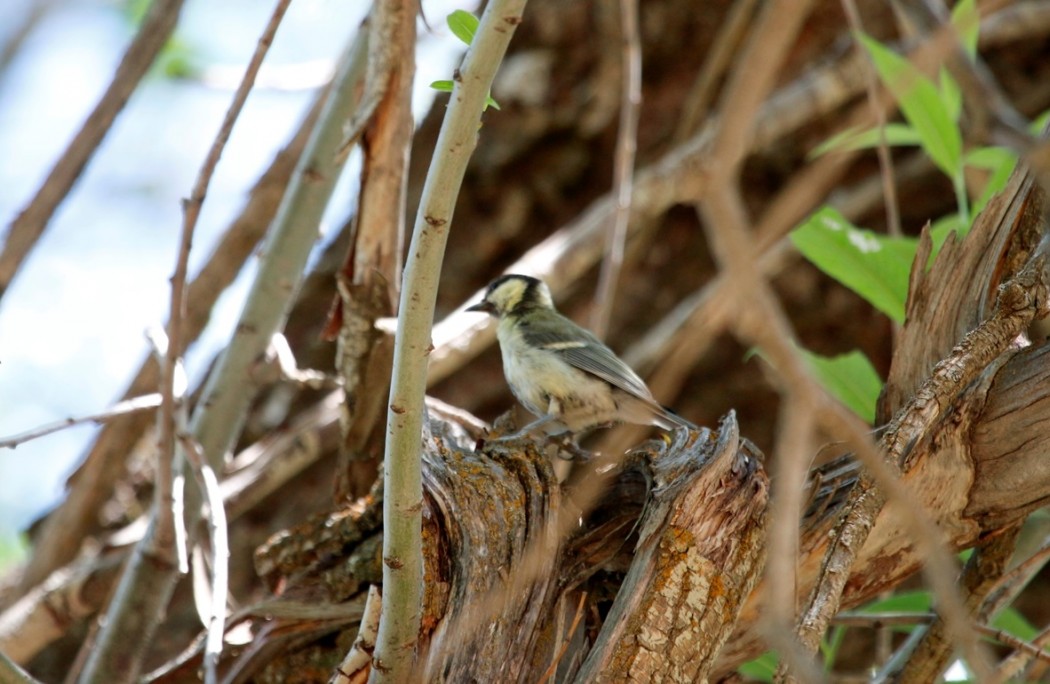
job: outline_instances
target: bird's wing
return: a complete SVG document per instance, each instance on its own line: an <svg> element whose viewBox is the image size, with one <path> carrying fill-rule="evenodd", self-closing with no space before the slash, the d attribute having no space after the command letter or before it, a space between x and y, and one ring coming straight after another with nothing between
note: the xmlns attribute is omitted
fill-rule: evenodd
<svg viewBox="0 0 1050 684"><path fill-rule="evenodd" d="M651 393L642 379L610 349L591 333L556 312L542 312L544 314L531 317L529 321L520 323L519 328L528 345L552 351L571 365L595 376L626 392L644 400L653 401Z"/></svg>

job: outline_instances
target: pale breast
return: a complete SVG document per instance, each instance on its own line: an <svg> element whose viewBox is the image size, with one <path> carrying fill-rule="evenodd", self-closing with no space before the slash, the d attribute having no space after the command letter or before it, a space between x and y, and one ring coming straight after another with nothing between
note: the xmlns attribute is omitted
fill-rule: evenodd
<svg viewBox="0 0 1050 684"><path fill-rule="evenodd" d="M534 415L543 416L553 410L559 417L565 428L576 431L615 419L617 408L608 383L578 369L549 352L532 348L525 343L517 329L508 321L501 321L498 331L505 375L515 397Z"/></svg>

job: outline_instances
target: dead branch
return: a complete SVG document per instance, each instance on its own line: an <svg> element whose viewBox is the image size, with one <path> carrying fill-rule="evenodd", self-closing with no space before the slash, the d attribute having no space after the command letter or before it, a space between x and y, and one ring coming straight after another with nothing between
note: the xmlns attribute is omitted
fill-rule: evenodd
<svg viewBox="0 0 1050 684"><path fill-rule="evenodd" d="M375 479L378 459L365 449L375 433L388 395L394 341L375 327L376 319L395 315L401 280L401 262L404 243L408 163L413 129L411 91L415 70L415 24L417 9L410 4L377 3L369 20L369 58L365 90L379 93L378 101L360 135L362 164L357 216L352 229L351 243L337 278L337 294L326 330L338 330L336 366L343 383L345 401L342 420L344 441L335 496L351 499L364 494Z"/></svg>
<svg viewBox="0 0 1050 684"><path fill-rule="evenodd" d="M655 454L652 462L654 489L639 524L639 538L633 561L601 630L575 681L652 681L660 677L677 683L706 680L723 645L729 637L741 602L750 592L763 569L769 483L759 466L758 455L738 434L734 416L724 419L717 436L685 443L681 432L666 453Z"/></svg>

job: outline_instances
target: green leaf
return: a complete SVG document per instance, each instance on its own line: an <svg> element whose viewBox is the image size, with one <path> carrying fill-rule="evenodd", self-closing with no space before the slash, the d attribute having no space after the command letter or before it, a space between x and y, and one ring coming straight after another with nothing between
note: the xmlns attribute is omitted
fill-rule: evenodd
<svg viewBox="0 0 1050 684"><path fill-rule="evenodd" d="M992 622L993 626L1021 639L1029 641L1035 638L1039 632L1019 611L1012 607L1007 607L994 618Z"/></svg>
<svg viewBox="0 0 1050 684"><path fill-rule="evenodd" d="M879 129L875 128L859 131L854 128L842 132L832 137L815 148L810 154L811 158L823 155L832 151L847 151L874 148L881 144L882 136L880 136ZM886 143L890 146L909 146L921 144L921 139L916 131L908 125L899 123L890 123L884 127Z"/></svg>
<svg viewBox="0 0 1050 684"><path fill-rule="evenodd" d="M953 122L959 122L962 110L962 95L960 89L946 68L942 68L939 74L940 89L941 97L948 115Z"/></svg>
<svg viewBox="0 0 1050 684"><path fill-rule="evenodd" d="M463 10L456 10L447 16L447 25L454 35L462 41L465 45L470 46L476 33L479 24L479 20L475 15Z"/></svg>
<svg viewBox="0 0 1050 684"><path fill-rule="evenodd" d="M977 52L980 21L980 17L975 0L960 0L953 8L951 14L951 23L959 34L964 50L971 60L975 59Z"/></svg>
<svg viewBox="0 0 1050 684"><path fill-rule="evenodd" d="M883 384L868 358L858 350L834 357L825 357L803 349L799 350L823 386L835 397L859 416L869 423L874 421L876 404Z"/></svg>
<svg viewBox="0 0 1050 684"><path fill-rule="evenodd" d="M1047 126L1048 122L1050 122L1050 110L1047 110L1036 117L1029 128L1029 132L1035 135L1040 135Z"/></svg>
<svg viewBox="0 0 1050 684"><path fill-rule="evenodd" d="M775 674L779 664L779 659L775 652L769 651L754 659L743 664L738 668L738 672L750 680L773 683Z"/></svg>
<svg viewBox="0 0 1050 684"><path fill-rule="evenodd" d="M974 201L973 212L974 216L981 212L993 196L1004 188L1017 163L1017 156L1008 149L996 147L985 147L976 149L967 154L965 161L966 165L987 170L991 172L978 198Z"/></svg>
<svg viewBox="0 0 1050 684"><path fill-rule="evenodd" d="M917 242L912 238L892 238L853 226L837 211L829 207L824 207L813 214L791 233L791 240L803 255L821 270L861 296L876 308L897 322L903 322L911 264L914 258Z"/></svg>
<svg viewBox="0 0 1050 684"><path fill-rule="evenodd" d="M960 133L939 88L928 78L921 74L910 62L868 36L860 34L859 39L867 50L881 78L897 99L904 116L921 138L923 147L938 167L948 176L954 178L961 171L962 141Z"/></svg>
<svg viewBox="0 0 1050 684"><path fill-rule="evenodd" d="M823 658L825 670L829 672L833 669L845 638L847 630L844 626L834 626L830 631L830 635L821 641L820 647Z"/></svg>
<svg viewBox="0 0 1050 684"><path fill-rule="evenodd" d="M479 19L474 15L463 10L456 10L449 14L446 19L448 27L456 37L469 47L471 45L479 25ZM430 87L436 90L444 92L452 92L454 87L453 81L445 80L431 82ZM495 99L488 95L486 99L485 110L491 107L500 111L500 106Z"/></svg>
<svg viewBox="0 0 1050 684"><path fill-rule="evenodd" d="M861 613L906 612L914 612L925 613L931 611L932 601L932 592L921 590L898 592L884 599L879 599L865 605L858 609Z"/></svg>
<svg viewBox="0 0 1050 684"><path fill-rule="evenodd" d="M949 235L955 233L960 239L967 234L970 226L957 214L950 214L940 218L932 223L930 230L932 246L931 257L931 262L939 252Z"/></svg>
<svg viewBox="0 0 1050 684"><path fill-rule="evenodd" d="M981 147L968 152L965 157L965 165L992 171L998 171L1004 166L1009 167L1011 172L1013 167L1017 160L1017 156L1011 151L1002 147Z"/></svg>
<svg viewBox="0 0 1050 684"><path fill-rule="evenodd" d="M452 92L454 87L454 82L450 80L436 80L429 84L429 87L440 92ZM495 100L489 95L486 100L485 107L486 110L491 107L497 110L501 109L497 101Z"/></svg>

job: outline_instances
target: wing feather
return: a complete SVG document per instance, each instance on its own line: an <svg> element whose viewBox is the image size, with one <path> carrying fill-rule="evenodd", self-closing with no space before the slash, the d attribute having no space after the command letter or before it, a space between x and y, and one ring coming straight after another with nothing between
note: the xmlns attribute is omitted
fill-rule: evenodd
<svg viewBox="0 0 1050 684"><path fill-rule="evenodd" d="M591 333L554 311L534 313L528 321L523 321L518 325L526 342L531 346L550 350L571 365L603 380L615 387L644 400L654 401L644 381L610 349Z"/></svg>

